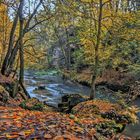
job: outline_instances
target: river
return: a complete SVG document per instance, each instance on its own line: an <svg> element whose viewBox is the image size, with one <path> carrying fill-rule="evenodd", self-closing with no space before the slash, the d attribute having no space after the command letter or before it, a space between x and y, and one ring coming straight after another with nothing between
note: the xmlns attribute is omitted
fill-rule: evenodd
<svg viewBox="0 0 140 140"><path fill-rule="evenodd" d="M70 94L77 94L77 93L85 96L89 96L90 90L90 88L86 86L84 86L74 82L72 82L69 80L63 80L60 76L46 75L39 76L32 72L26 72L25 76L25 80L26 88L29 93L31 97L35 97L42 101L47 102L45 103L51 106L56 107L57 107L59 102L61 102L61 98L63 95ZM125 130L124 133L125 134L132 137L140 137L140 111L138 114L139 119L139 123L138 123L134 125L128 125ZM105 89L103 87L102 90L97 91L96 96L96 98L110 100L108 101L115 102L121 97L116 96L118 97L114 96L111 92L100 92ZM138 105L136 106L140 107L140 98L137 98L133 103L133 105ZM38 89L38 86L42 86L45 87L45 90L35 90Z"/></svg>

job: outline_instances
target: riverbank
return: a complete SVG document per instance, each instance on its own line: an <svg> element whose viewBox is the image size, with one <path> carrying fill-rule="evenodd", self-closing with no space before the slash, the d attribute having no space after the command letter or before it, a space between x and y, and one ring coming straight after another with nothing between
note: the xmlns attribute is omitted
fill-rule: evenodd
<svg viewBox="0 0 140 140"><path fill-rule="evenodd" d="M96 87L100 86L104 86L108 89L113 91L111 92L118 92L118 91L129 96L130 100L134 100L138 97L136 96L140 96L140 76L136 73L134 74L122 71L110 69L107 69L101 74L97 77L96 82ZM82 70L77 72L75 71L70 71L64 70L62 73L64 78L69 79L70 79L79 83L83 85L86 85L90 87L91 83L92 75L92 71L89 69L84 69Z"/></svg>

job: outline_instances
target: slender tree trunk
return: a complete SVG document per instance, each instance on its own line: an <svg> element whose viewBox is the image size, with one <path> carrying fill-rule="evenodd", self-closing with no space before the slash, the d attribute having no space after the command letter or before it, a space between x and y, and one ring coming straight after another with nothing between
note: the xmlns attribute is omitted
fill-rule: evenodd
<svg viewBox="0 0 140 140"><path fill-rule="evenodd" d="M12 51L14 40L14 36L18 21L18 11L17 13L14 20L13 25L11 30L10 35L9 43L7 52L2 65L1 72L4 76L6 74L6 72L8 65L9 58Z"/></svg>
<svg viewBox="0 0 140 140"><path fill-rule="evenodd" d="M26 0L20 0L20 4L19 19L20 24L19 37L19 51L20 65L20 70L19 79L19 83L24 92L29 99L30 97L30 96L25 87L24 86L24 57L23 44L24 30L24 24L23 11L24 1Z"/></svg>
<svg viewBox="0 0 140 140"><path fill-rule="evenodd" d="M119 1L116 1L115 11L117 14L119 7Z"/></svg>
<svg viewBox="0 0 140 140"><path fill-rule="evenodd" d="M95 82L98 74L98 67L99 63L98 65L99 61L99 58L98 53L101 37L101 30L102 16L103 3L102 0L99 0L100 4L99 2L99 10L98 25L97 36L95 48L95 61L94 72L92 78L91 88L90 99L91 99L95 98L96 92Z"/></svg>
<svg viewBox="0 0 140 140"><path fill-rule="evenodd" d="M20 83L24 83L24 56L23 47L20 46L19 52L20 54L20 70L19 81ZM21 44L20 43L20 45L21 45Z"/></svg>
<svg viewBox="0 0 140 140"><path fill-rule="evenodd" d="M17 40L15 45L13 49L12 50L8 63L7 69L12 69L15 61L15 59L17 55L19 48L19 40Z"/></svg>
<svg viewBox="0 0 140 140"><path fill-rule="evenodd" d="M19 83L23 83L24 81L24 59L23 44L23 31L24 27L23 29L24 22L23 13L24 0L20 0L20 5L19 10L20 8L19 13L19 21L20 25L19 34L19 50L20 64L20 70L19 79Z"/></svg>
<svg viewBox="0 0 140 140"><path fill-rule="evenodd" d="M66 37L66 43L67 51L66 64L67 70L71 69L70 68L71 62L71 58L70 54L71 56L70 51L69 39L69 35L67 27L65 27Z"/></svg>

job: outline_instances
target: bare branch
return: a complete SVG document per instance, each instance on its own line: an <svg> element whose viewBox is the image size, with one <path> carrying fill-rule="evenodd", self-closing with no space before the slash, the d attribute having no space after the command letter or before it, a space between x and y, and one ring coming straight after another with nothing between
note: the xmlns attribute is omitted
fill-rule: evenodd
<svg viewBox="0 0 140 140"><path fill-rule="evenodd" d="M32 19L36 13L42 2L42 0L40 0L40 1L31 15L28 20L24 28L24 32L26 32L26 31L29 27L29 25Z"/></svg>

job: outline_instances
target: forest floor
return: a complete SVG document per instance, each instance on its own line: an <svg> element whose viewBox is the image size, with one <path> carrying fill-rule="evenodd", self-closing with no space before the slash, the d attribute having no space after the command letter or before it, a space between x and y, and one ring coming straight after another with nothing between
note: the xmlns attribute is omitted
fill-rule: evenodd
<svg viewBox="0 0 140 140"><path fill-rule="evenodd" d="M34 140L42 140L46 139L55 140L91 140L95 139L114 140L133 140L133 139L125 137L121 135L117 135L122 128L124 124L128 124L131 120L129 117L125 117L130 113L127 109L120 111L120 106L112 104L106 101L96 100L94 101L90 101L84 102L79 104L73 108L73 114L66 114L59 112L49 110L40 111L36 111L26 110L19 107L8 107L0 106L0 140L25 140L23 139L29 140L33 139ZM111 118L107 117L111 115ZM133 113L130 115L134 115ZM117 119L119 120L114 120Z"/></svg>

